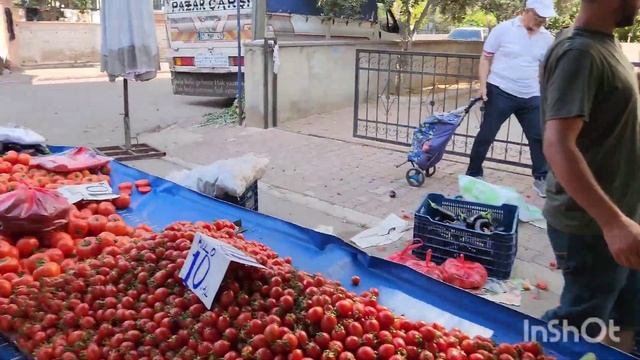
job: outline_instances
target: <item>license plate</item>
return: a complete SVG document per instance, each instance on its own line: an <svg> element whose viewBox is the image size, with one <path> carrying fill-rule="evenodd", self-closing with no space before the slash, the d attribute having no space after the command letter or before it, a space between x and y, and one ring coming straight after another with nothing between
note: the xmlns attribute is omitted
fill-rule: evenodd
<svg viewBox="0 0 640 360"><path fill-rule="evenodd" d="M223 40L225 35L221 32L198 32L198 37L199 41L219 40Z"/></svg>
<svg viewBox="0 0 640 360"><path fill-rule="evenodd" d="M198 67L208 68L217 67L229 67L229 61L228 56L222 53L218 52L208 52L206 53L200 53L195 56L195 66Z"/></svg>

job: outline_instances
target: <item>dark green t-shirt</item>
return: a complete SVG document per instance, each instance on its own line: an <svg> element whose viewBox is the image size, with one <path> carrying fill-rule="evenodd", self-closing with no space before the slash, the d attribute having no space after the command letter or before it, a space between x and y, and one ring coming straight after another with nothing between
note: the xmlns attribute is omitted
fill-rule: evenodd
<svg viewBox="0 0 640 360"><path fill-rule="evenodd" d="M577 29L563 33L547 54L541 79L541 111L543 120L577 117L583 117L585 122L576 142L601 188L625 214L636 221L640 220L640 135L638 82L632 65L623 53L613 36L581 29ZM597 224L565 191L551 173L548 179L547 199L544 212L549 224L559 230L569 233L583 235L596 235L602 233Z"/></svg>

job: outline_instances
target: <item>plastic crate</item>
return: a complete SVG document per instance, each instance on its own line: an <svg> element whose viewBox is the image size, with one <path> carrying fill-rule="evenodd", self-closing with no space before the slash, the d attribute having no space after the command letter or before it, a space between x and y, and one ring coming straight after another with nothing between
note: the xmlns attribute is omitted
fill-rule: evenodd
<svg viewBox="0 0 640 360"><path fill-rule="evenodd" d="M244 193L240 197L229 195L225 195L217 197L220 200L234 204L251 210L258 211L258 182L256 181L246 189Z"/></svg>
<svg viewBox="0 0 640 360"><path fill-rule="evenodd" d="M487 268L489 276L499 279L509 279L517 251L518 207L510 205L495 206L447 198L440 194L429 194L415 215L414 238L421 240L425 245L413 251L414 255L423 259L428 249L432 249L433 261L439 264L449 258L453 258L462 254L466 259L480 263ZM431 206L430 202L456 214L461 212L469 216L483 212L491 212L493 223L498 230L490 234L436 221L437 211Z"/></svg>

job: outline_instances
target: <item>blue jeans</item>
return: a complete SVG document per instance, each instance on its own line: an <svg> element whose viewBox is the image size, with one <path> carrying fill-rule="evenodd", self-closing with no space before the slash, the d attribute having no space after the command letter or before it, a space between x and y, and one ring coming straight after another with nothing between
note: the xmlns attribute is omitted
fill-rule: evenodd
<svg viewBox="0 0 640 360"><path fill-rule="evenodd" d="M640 325L640 272L620 266L616 263L609 250L605 240L602 236L582 236L565 233L549 226L548 233L557 261L558 269L562 271L565 283L562 292L559 306L546 312L542 319L546 321L557 320L566 320L568 324L580 328L584 322L591 318L597 318L607 322L611 320L615 321L615 325L620 327L624 330L638 330ZM601 329L592 322L585 328L589 336L596 338Z"/></svg>
<svg viewBox="0 0 640 360"><path fill-rule="evenodd" d="M540 116L540 97L520 98L510 94L490 83L486 85L488 99L485 103L484 117L472 148L467 175L477 177L483 176L483 163L494 140L504 122L512 115L516 116L529 143L532 162L532 175L537 179L545 179L548 172L547 164L543 154L542 141L542 126Z"/></svg>

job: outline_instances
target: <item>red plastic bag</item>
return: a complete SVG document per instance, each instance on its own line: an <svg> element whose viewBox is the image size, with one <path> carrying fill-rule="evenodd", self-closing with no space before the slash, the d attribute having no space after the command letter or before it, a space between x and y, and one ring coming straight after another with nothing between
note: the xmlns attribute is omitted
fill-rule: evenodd
<svg viewBox="0 0 640 360"><path fill-rule="evenodd" d="M32 164L51 171L58 172L72 172L76 171L98 169L103 167L108 164L111 160L110 158L99 155L94 151L85 147L79 147L57 154L40 157L36 157L32 159Z"/></svg>
<svg viewBox="0 0 640 360"><path fill-rule="evenodd" d="M487 272L483 265L470 261L465 261L462 254L458 259L447 259L442 265L442 269L444 272L444 281L458 287L465 289L478 289L483 287L486 283L488 276Z"/></svg>
<svg viewBox="0 0 640 360"><path fill-rule="evenodd" d="M387 261L388 260L401 264L406 265L408 263L420 261L409 252L420 247L423 244L421 243L414 244L412 240L408 246L403 249L403 250L393 254L387 257Z"/></svg>
<svg viewBox="0 0 640 360"><path fill-rule="evenodd" d="M400 252L390 255L387 259L410 267L415 270L428 276L441 280L443 279L443 274L439 266L432 262L431 259L432 252L429 248L425 261L422 261L410 254L411 251L422 246L422 243L414 244L412 240L407 247Z"/></svg>
<svg viewBox="0 0 640 360"><path fill-rule="evenodd" d="M35 234L55 228L66 223L68 214L71 206L67 199L54 190L38 188L33 188L26 185L19 185L17 189L11 192L0 195L0 231L11 234Z"/></svg>
<svg viewBox="0 0 640 360"><path fill-rule="evenodd" d="M444 280L444 273L441 267L431 261L432 251L430 248L427 252L425 261L422 265L422 270L419 271L431 277L435 278L439 280Z"/></svg>

